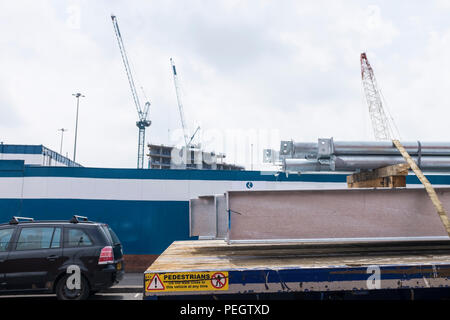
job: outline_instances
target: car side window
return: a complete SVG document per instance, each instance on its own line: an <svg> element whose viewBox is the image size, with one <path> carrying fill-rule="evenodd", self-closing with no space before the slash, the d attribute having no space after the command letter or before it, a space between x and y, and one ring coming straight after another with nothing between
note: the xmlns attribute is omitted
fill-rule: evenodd
<svg viewBox="0 0 450 320"><path fill-rule="evenodd" d="M52 241L51 244L51 248L60 248L61 246L61 228L55 228L53 235Z"/></svg>
<svg viewBox="0 0 450 320"><path fill-rule="evenodd" d="M75 228L66 228L65 231L66 235L65 239L65 247L75 247L90 246L93 244L87 233L83 230Z"/></svg>
<svg viewBox="0 0 450 320"><path fill-rule="evenodd" d="M1 229L0 232L0 252L2 252L6 251L7 248L13 234L14 230L14 228L9 228L5 229Z"/></svg>
<svg viewBox="0 0 450 320"><path fill-rule="evenodd" d="M16 251L41 249L58 248L59 246L60 238L54 237L54 234L60 232L60 228L48 227L32 227L30 228L22 228L20 232L19 238L16 247ZM54 245L51 243L54 238Z"/></svg>

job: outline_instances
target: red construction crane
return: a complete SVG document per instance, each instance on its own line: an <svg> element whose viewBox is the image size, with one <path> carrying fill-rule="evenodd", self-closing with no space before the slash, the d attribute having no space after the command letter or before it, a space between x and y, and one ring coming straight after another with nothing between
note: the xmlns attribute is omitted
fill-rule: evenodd
<svg viewBox="0 0 450 320"><path fill-rule="evenodd" d="M368 105L370 117L371 118L374 134L376 140L390 140L394 137L392 129L390 125L389 118L387 117L382 104L381 95L377 85L373 70L367 58L366 53L362 53L360 58L361 64L361 71L362 81Z"/></svg>

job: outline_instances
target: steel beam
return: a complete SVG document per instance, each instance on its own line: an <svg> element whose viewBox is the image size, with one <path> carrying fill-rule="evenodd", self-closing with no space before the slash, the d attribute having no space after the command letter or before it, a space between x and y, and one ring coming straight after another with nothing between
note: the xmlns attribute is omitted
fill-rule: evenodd
<svg viewBox="0 0 450 320"><path fill-rule="evenodd" d="M227 192L227 207L230 213L230 228L228 234L228 241L272 241L277 242L326 240L361 239L367 240L415 238L432 239L440 239L449 238L425 190L421 189L343 189L341 190L304 190L282 191L255 191L247 192L235 191ZM437 188L436 190L445 208L450 208L450 188Z"/></svg>

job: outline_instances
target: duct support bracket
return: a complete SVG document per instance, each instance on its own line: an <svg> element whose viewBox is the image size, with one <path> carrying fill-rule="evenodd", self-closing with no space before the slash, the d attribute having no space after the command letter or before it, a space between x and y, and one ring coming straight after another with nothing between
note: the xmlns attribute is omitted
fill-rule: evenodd
<svg viewBox="0 0 450 320"><path fill-rule="evenodd" d="M327 139L322 138L318 139L318 152L317 157L318 159L322 159L324 158L329 159L334 152L334 147L333 138Z"/></svg>

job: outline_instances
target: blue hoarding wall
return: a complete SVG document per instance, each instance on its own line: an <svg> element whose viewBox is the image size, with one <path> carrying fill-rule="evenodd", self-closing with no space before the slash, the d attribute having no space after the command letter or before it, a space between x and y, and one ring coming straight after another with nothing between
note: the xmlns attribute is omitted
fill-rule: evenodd
<svg viewBox="0 0 450 320"><path fill-rule="evenodd" d="M58 178L66 178L69 183L81 178L87 180L86 187L95 179L108 182L105 187L126 179L136 186L142 180L155 181L157 190L170 193L175 192L169 187L165 186L163 182L178 180L181 186L190 181L200 181L205 192L211 192L210 188L212 181L241 181L243 186L252 186L260 181L282 182L346 183L346 174L293 174L287 175L283 173L250 171L186 170L118 169L71 167L38 167L24 165L23 160L0 160L0 223L9 221L12 216L26 216L41 220L69 220L74 214L86 216L91 220L107 223L113 228L123 243L125 254L160 254L175 240L189 240L189 232L189 198L170 200L130 200L124 196L121 200L109 197L105 198L95 198L89 193L83 193L83 196L76 195L70 185L63 182L57 186L66 190L64 197L58 196L58 190L54 188L49 191L47 184ZM433 185L450 185L450 175L446 174L426 175ZM407 184L420 184L416 176L412 175L407 177ZM26 191L42 189L38 196L26 196ZM151 191L145 189L145 193L152 195ZM118 195L123 196L120 190Z"/></svg>
<svg viewBox="0 0 450 320"><path fill-rule="evenodd" d="M0 199L0 222L8 222L12 216L21 216L32 217L36 220L69 220L74 214L86 216L92 221L104 222L111 226L118 236L123 244L125 254L161 254L173 241L180 240L196 239L189 237L189 227L188 202L182 201L125 201L103 200L61 199Z"/></svg>

